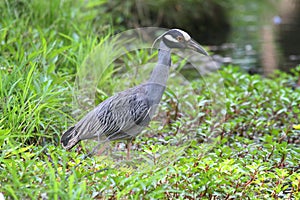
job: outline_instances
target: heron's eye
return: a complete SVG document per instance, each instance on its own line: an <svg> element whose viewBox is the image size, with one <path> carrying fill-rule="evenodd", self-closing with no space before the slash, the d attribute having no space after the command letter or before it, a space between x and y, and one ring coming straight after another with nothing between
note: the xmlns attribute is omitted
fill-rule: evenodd
<svg viewBox="0 0 300 200"><path fill-rule="evenodd" d="M184 40L182 36L178 36L177 39L180 43L181 42Z"/></svg>

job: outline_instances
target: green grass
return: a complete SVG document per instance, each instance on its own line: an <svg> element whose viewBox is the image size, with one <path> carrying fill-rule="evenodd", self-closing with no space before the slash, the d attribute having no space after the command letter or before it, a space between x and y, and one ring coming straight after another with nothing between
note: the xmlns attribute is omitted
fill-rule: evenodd
<svg viewBox="0 0 300 200"><path fill-rule="evenodd" d="M75 84L76 74L89 53L99 44L107 39L111 32L109 17L99 18L98 8L105 1L90 1L86 6L85 1L53 1L41 3L35 0L27 1L1 1L0 36L1 47L0 62L0 192L8 199L102 199L134 199L138 198L149 199L193 199L197 198L208 199L214 198L223 199L295 199L300 198L300 159L299 132L292 126L300 124L300 99L299 90L292 90L289 86L299 75L299 68L291 74L277 73L270 78L245 74L237 68L230 66L199 80L193 80L188 84L183 84L185 80L177 71L173 70L157 116L143 135L137 138L131 160L125 162L122 147L116 151L116 144L111 145L111 154L108 150L105 155L88 158L76 167L93 142L84 142L75 151L65 152L59 143L60 136L64 130L75 122L73 96L76 92ZM126 54L104 72L96 93L96 102L100 102L112 93L139 83L147 77L149 73L133 78L137 68L129 68L155 61L155 56L150 56L148 51L143 50ZM208 88L213 88L221 76L225 88L226 98L222 100L227 112L223 119L213 113L215 106L211 100L212 94ZM143 74L143 68L139 68L138 73Z"/></svg>

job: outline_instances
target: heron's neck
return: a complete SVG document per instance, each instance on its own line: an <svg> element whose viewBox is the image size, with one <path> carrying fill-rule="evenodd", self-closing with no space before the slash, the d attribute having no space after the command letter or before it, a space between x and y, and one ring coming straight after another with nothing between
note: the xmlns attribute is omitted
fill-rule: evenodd
<svg viewBox="0 0 300 200"><path fill-rule="evenodd" d="M171 65L171 51L169 47L167 47L161 40L158 55L158 61L152 73L148 82L153 83L159 84L165 86L169 75L169 68Z"/></svg>

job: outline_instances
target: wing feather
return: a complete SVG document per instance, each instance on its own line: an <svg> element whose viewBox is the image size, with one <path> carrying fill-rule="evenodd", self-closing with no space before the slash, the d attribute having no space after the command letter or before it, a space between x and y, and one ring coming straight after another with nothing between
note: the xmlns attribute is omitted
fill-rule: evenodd
<svg viewBox="0 0 300 200"><path fill-rule="evenodd" d="M78 136L80 140L84 139L88 139L95 138L101 136L106 136L108 140L113 140L130 138L138 134L138 131L140 131L149 124L150 120L149 114L151 107L146 90L141 87L137 88L133 88L124 92L119 93L113 96L100 104L86 115L83 119L78 122L75 126L77 129Z"/></svg>

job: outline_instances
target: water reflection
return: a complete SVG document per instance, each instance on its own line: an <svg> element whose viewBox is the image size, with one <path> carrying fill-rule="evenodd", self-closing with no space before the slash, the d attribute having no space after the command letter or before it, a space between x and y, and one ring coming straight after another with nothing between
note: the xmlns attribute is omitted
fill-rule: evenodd
<svg viewBox="0 0 300 200"><path fill-rule="evenodd" d="M234 25L228 43L218 46L211 46L210 48L213 53L223 56L225 65L229 60L231 64L242 66L242 68L251 73L270 74L276 69L288 71L300 64L300 1L288 0L281 0L271 12L270 9L261 9L259 2L253 3L253 2L243 6L248 7L247 12L241 12L240 16L236 16L237 20Z"/></svg>
<svg viewBox="0 0 300 200"><path fill-rule="evenodd" d="M278 27L278 35L277 40L280 46L283 59L282 66L281 64L280 69L286 71L291 68L295 67L295 65L299 65L300 63L300 1L298 0L297 1L293 1L293 4L284 6L284 11L282 11L282 22Z"/></svg>

